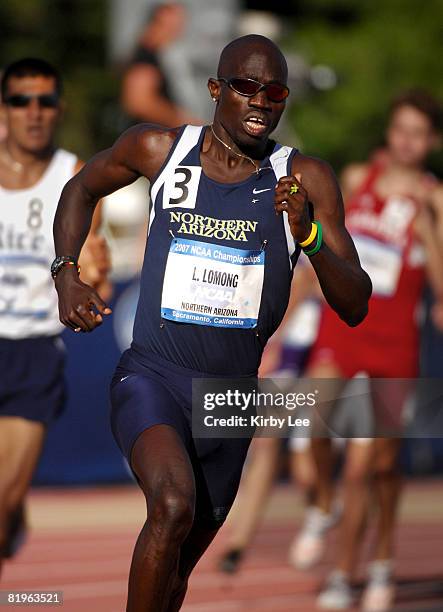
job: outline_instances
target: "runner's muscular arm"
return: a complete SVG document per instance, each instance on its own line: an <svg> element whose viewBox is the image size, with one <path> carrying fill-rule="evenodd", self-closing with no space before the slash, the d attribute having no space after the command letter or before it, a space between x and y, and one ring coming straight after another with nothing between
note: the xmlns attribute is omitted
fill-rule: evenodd
<svg viewBox="0 0 443 612"><path fill-rule="evenodd" d="M154 176L161 166L168 153L177 131L145 125L138 125L126 131L111 148L97 154L65 185L58 206L54 224L54 241L57 255L70 255L77 257L91 225L92 216L96 205L101 198L135 181L139 176L143 175L150 179Z"/></svg>
<svg viewBox="0 0 443 612"><path fill-rule="evenodd" d="M95 207L101 198L133 182L142 174L151 180L159 170L171 147L177 131L148 125L139 125L126 131L116 142L113 147L95 155L64 187L58 206L54 223L54 240L57 255L68 255L78 258L82 246L89 231ZM94 289L80 281L75 266L64 266L57 276L55 284L59 297L59 312L62 323L74 330L91 331L103 321L100 313L109 315L110 311ZM100 314L92 312L92 304L96 307Z"/></svg>
<svg viewBox="0 0 443 612"><path fill-rule="evenodd" d="M285 332L285 326L291 318L294 311L303 301L309 297L322 297L322 295L314 269L307 263L300 268L300 261L294 273L294 274L288 306L283 319L279 327L270 340L271 342L275 339L281 338ZM356 163L345 167L340 177L340 185L345 207L347 202L354 194L360 186L367 174L368 170L368 164Z"/></svg>
<svg viewBox="0 0 443 612"><path fill-rule="evenodd" d="M314 268L308 263L300 267L300 262L294 273L291 288L290 296L287 308L282 321L278 329L269 340L264 352L259 371L259 376L264 377L275 371L279 363L284 339L287 333L287 328L292 320L295 309L305 300L310 297L320 297L322 294ZM340 177L341 192L342 192L345 206L350 199L361 185L368 172L368 164L356 163L345 167Z"/></svg>
<svg viewBox="0 0 443 612"><path fill-rule="evenodd" d="M281 178L276 188L275 200L277 212L287 212L292 235L297 242L302 242L309 236L311 225L308 202L312 203L314 211L314 218L322 223L324 240L321 250L310 258L320 283L324 295L328 303L349 326L356 326L366 317L371 290L371 282L368 275L361 267L355 247L344 223L344 209L340 190L333 172L326 162L298 154L293 161L293 176ZM299 187L298 194L290 195L289 191L292 183L296 183Z"/></svg>
<svg viewBox="0 0 443 612"><path fill-rule="evenodd" d="M102 222L102 206L103 202L99 201L95 209L90 230L81 250L78 261L81 271L81 280L95 288L105 301L112 295L112 286L108 278L111 267L110 253L108 245L103 235L100 234ZM78 173L86 163L82 160L77 160L74 170L74 175Z"/></svg>

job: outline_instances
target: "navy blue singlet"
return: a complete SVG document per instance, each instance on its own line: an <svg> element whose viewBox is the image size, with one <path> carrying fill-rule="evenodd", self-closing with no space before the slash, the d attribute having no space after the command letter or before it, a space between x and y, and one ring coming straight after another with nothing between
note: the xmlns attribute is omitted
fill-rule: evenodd
<svg viewBox="0 0 443 612"><path fill-rule="evenodd" d="M274 189L279 178L291 174L291 163L297 150L276 144L273 153L262 161L260 172L238 183L219 183L204 175L199 157L206 128L185 125L180 131L163 166L151 187L151 210L147 244L141 278L141 289L134 327L132 350L142 358L154 354L179 366L206 373L239 376L253 374L257 371L265 344L281 322L288 303L293 269L300 252L291 235L286 213L277 217L274 208Z"/></svg>

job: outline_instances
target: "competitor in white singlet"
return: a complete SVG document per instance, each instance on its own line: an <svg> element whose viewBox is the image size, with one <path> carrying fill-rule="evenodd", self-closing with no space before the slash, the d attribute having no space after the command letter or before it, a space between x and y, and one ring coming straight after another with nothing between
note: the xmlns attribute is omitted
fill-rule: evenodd
<svg viewBox="0 0 443 612"><path fill-rule="evenodd" d="M12 556L20 535L24 533L23 501L42 447L47 427L62 410L64 394L64 345L59 336L63 328L58 317L57 298L49 268L54 257L52 226L58 200L64 185L83 165L74 154L55 147L54 138L60 115L61 81L54 68L42 60L28 58L11 64L3 74L1 85L2 101L7 128L7 137L0 145L0 451L0 566L3 559ZM103 282L108 267L106 246L102 238L96 235L97 218L82 257L84 279L97 285Z"/></svg>

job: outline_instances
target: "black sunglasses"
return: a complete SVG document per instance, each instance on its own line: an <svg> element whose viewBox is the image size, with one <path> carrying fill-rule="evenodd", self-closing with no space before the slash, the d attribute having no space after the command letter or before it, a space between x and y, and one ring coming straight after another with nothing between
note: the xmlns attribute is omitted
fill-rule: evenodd
<svg viewBox="0 0 443 612"><path fill-rule="evenodd" d="M223 78L217 78L216 80L225 82L234 92L247 97L253 97L261 91L264 90L269 100L273 102L282 102L289 96L289 88L285 85L278 83L270 83L264 84L255 80L247 78L238 78L234 77L229 79Z"/></svg>
<svg viewBox="0 0 443 612"><path fill-rule="evenodd" d="M59 104L59 98L58 94L47 94L35 95L21 94L11 95L5 98L5 104L12 107L17 108L24 108L28 106L34 98L37 101L40 107L45 108L56 108Z"/></svg>

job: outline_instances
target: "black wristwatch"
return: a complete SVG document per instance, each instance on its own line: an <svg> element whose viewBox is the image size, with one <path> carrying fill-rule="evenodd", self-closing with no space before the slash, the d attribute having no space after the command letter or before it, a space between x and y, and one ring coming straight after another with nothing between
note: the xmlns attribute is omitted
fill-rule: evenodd
<svg viewBox="0 0 443 612"><path fill-rule="evenodd" d="M70 256L59 256L54 259L51 265L51 275L54 280L58 274L62 269L66 265L75 266L79 274L80 272L80 268L78 265L77 261L74 257Z"/></svg>

